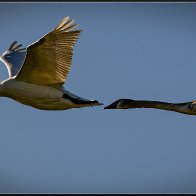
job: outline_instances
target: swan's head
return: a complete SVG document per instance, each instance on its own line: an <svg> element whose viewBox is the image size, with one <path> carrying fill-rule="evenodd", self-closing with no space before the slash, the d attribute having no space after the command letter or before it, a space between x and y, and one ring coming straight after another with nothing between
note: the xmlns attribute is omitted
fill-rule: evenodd
<svg viewBox="0 0 196 196"><path fill-rule="evenodd" d="M104 109L127 109L127 104L135 100L129 99L119 99L117 100L111 104L105 107Z"/></svg>

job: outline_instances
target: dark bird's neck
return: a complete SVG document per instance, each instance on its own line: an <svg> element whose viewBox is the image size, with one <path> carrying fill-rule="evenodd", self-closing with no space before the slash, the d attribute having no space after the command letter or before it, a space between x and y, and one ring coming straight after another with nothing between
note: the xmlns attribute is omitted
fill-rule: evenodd
<svg viewBox="0 0 196 196"><path fill-rule="evenodd" d="M186 114L192 115L196 115L196 101L187 102L181 103L171 103L158 101L140 100L131 100L126 104L128 108L149 108L160 109L169 111L173 111Z"/></svg>

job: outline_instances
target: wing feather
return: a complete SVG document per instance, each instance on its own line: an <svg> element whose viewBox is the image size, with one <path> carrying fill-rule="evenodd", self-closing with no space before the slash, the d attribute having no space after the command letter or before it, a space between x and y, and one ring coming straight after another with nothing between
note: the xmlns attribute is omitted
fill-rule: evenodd
<svg viewBox="0 0 196 196"><path fill-rule="evenodd" d="M27 53L25 61L21 69L15 79L25 82L38 84L41 85L60 84L64 83L66 79L69 72L72 61L73 49L74 45L78 39L79 35L82 30L69 31L78 26L76 25L70 26L75 20L67 21L70 17L66 17L60 22L58 26L51 31L36 42L27 47Z"/></svg>
<svg viewBox="0 0 196 196"><path fill-rule="evenodd" d="M21 48L22 44L18 45L16 40L10 46L8 50L4 52L0 59L6 66L8 71L9 77L12 77L18 74L19 70L20 70L25 58L26 52L26 48Z"/></svg>

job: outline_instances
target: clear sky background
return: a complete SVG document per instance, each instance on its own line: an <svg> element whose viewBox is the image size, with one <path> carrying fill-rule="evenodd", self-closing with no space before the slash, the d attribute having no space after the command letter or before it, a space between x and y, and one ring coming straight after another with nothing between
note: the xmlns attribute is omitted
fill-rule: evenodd
<svg viewBox="0 0 196 196"><path fill-rule="evenodd" d="M173 112L152 109L104 110L104 106L75 109L64 111L42 111L26 106L7 98L0 98L0 193L126 193L175 193L196 192L196 117ZM196 80L196 3L190 3L34 3L0 3L0 51L1 55L15 39L26 47L53 29L64 17L69 16L79 24L78 29L84 29L75 45L72 66L65 87L68 91L84 98L95 99L107 105L120 98L145 99L172 102L184 102L196 99L196 92L195 88ZM6 68L1 61L0 66L0 80L6 79L8 75Z"/></svg>

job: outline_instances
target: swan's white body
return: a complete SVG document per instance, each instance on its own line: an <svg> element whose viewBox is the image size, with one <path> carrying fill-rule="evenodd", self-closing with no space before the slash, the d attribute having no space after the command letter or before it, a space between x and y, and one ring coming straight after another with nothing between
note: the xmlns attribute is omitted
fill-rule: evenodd
<svg viewBox="0 0 196 196"><path fill-rule="evenodd" d="M81 98L65 90L63 86L69 71L71 63L73 47L79 35L80 31L69 31L77 26L76 25L70 26L74 21L73 20L65 23L68 19L66 16L55 29L28 47L26 51L23 51L26 49L19 49L21 45L17 45L15 41L5 53L1 56L0 60L6 64L9 74L9 78L0 83L0 96L9 97L23 104L31 106L38 109L47 110L63 110L73 108L78 108L87 106L102 105L102 104L95 100L89 100ZM25 53L27 57L24 57ZM22 59L21 55L23 55Z"/></svg>
<svg viewBox="0 0 196 196"><path fill-rule="evenodd" d="M64 98L63 99L63 94L68 92L64 90L59 90L52 87L46 86L42 86L34 84L31 84L14 80L14 78L10 78L10 79L3 81L0 86L0 95L3 96L11 98L23 104L32 106L33 107L44 110L63 110L73 108L77 106L77 107L81 107L85 105L76 105L69 100Z"/></svg>

